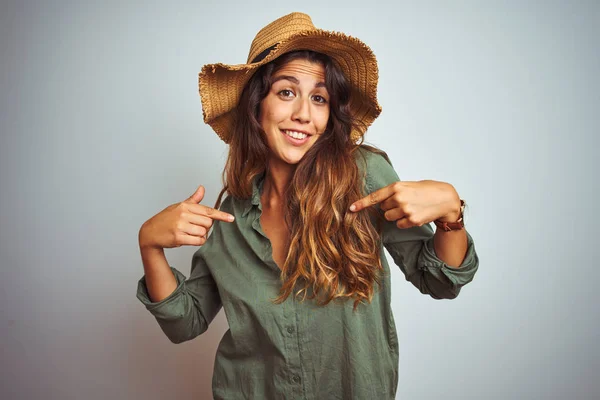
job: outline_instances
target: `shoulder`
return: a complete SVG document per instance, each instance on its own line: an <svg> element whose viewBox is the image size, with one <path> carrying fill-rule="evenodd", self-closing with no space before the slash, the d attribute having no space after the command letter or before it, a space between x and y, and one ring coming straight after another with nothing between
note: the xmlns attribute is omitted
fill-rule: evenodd
<svg viewBox="0 0 600 400"><path fill-rule="evenodd" d="M385 152L379 149L369 147L362 145L356 152L356 159L359 170L364 174L367 192L370 193L383 187L400 180L389 158Z"/></svg>
<svg viewBox="0 0 600 400"><path fill-rule="evenodd" d="M227 194L224 194L224 197L218 209L221 211L233 214L235 203L231 195Z"/></svg>
<svg viewBox="0 0 600 400"><path fill-rule="evenodd" d="M222 200L218 208L221 211L228 213L232 215L237 219L239 216L243 215L245 210L252 204L252 199L247 199L237 198L233 196L229 193L225 192L223 196Z"/></svg>
<svg viewBox="0 0 600 400"><path fill-rule="evenodd" d="M224 222L218 219L214 219L211 226L207 240L199 249L198 254L204 253L213 255L222 253L222 251L224 240L224 236L231 232L232 226L238 223L238 216L236 210L235 200L229 195L225 195L217 209L219 210L233 215L237 219L233 222Z"/></svg>

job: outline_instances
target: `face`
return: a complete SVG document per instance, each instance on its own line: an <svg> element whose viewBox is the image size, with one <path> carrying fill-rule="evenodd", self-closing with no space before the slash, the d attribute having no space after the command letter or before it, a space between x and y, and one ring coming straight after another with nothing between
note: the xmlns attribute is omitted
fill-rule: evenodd
<svg viewBox="0 0 600 400"><path fill-rule="evenodd" d="M325 86L325 70L322 65L304 60L293 60L286 64L273 75L271 90L260 105L259 121L266 134L267 141L274 161L282 161L288 164L297 164L308 150L325 130L329 119L329 95Z"/></svg>

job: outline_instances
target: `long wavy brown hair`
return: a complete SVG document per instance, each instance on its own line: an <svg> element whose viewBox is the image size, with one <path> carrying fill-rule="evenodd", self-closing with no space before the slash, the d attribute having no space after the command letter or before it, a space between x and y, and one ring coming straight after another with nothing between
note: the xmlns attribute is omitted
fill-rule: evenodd
<svg viewBox="0 0 600 400"><path fill-rule="evenodd" d="M285 301L297 285L302 286L295 296L305 293L303 298L316 298L319 305L326 305L334 299L354 299L354 309L365 300L370 303L373 296L375 282L379 285L383 269L380 258L381 214L375 207L369 207L367 212L352 213L347 211L352 203L363 197L364 173L360 173L356 158L359 147L387 156L384 152L374 147L350 141L350 133L356 123L349 113L350 88L341 70L324 54L304 50L287 53L260 68L251 78L245 87L235 113L234 129L223 174L223 188L216 201L215 208L219 208L224 192L238 199L251 198L254 179L267 172L270 152L264 132L258 120L260 103L270 91L272 75L288 62L299 58L321 64L325 70L325 83L330 99L330 113L327 128L298 163L286 193L287 201L284 212L286 225L289 231L288 253L281 271L282 286L278 297L272 301L276 304Z"/></svg>

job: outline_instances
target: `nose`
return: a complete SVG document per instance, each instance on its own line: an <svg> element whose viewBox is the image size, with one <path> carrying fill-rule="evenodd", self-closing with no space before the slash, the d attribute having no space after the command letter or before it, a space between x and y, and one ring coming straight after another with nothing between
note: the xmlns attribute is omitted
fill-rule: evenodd
<svg viewBox="0 0 600 400"><path fill-rule="evenodd" d="M292 116L292 120L296 121L300 123L306 123L310 122L311 115L310 114L310 100L299 97L298 96Z"/></svg>

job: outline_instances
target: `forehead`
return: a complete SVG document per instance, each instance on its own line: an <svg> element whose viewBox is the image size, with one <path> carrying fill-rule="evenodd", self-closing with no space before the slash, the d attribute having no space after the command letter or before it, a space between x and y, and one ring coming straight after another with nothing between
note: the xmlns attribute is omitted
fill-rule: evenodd
<svg viewBox="0 0 600 400"><path fill-rule="evenodd" d="M298 59L287 62L278 71L273 74L273 77L277 77L283 75L293 76L301 80L313 80L319 82L325 82L325 68L321 64L302 59Z"/></svg>

